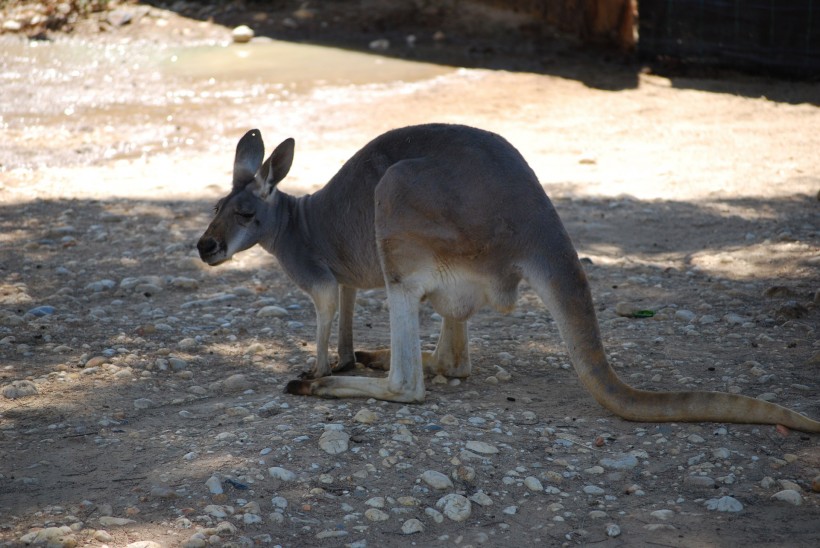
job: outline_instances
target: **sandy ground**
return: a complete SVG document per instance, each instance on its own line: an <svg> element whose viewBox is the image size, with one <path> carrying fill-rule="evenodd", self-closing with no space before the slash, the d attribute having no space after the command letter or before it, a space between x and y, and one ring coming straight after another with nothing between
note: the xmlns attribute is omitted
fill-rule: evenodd
<svg viewBox="0 0 820 548"><path fill-rule="evenodd" d="M820 147L820 85L727 75L713 79L664 78L623 63L605 64L580 55L558 54L535 71L477 69L271 42L229 45L230 29L148 7L131 25L102 32L79 31L45 43L0 35L0 385L8 388L0 399L0 545L21 545L49 526L58 545L123 546L140 540L161 545L508 545L815 546L820 535L818 436L754 426L634 424L612 416L583 393L548 314L526 287L512 316L483 313L472 323L471 342L476 375L458 385L430 385L427 404L409 407L370 401L321 401L282 395L281 387L310 363L315 323L310 302L284 277L275 261L257 248L214 270L199 264L193 245L208 223L211 206L229 187L235 142L250 127L259 127L271 147L289 135L297 140L296 161L283 189L300 194L318 189L355 150L386 129L431 121L465 123L501 133L523 152L553 199L588 269L609 355L622 376L643 389L722 389L768 399L820 417L818 318ZM381 292L367 292L358 301L356 338L360 348L385 345L389 332ZM447 493L472 498L472 513L462 522L430 512ZM351 450L330 455L317 443L327 424L351 434ZM658 312L652 320L625 319L613 311L622 302ZM438 491L420 478L427 469L454 476L454 486ZM740 513L710 510L708 501L726 496L743 504ZM433 344L437 325L429 310L423 314L424 344ZM625 470L601 462L611 456L636 458ZM469 441L483 441L499 452L483 454L468 450ZM782 491L797 491L800 505L771 498ZM272 304L285 309L284 317L268 317L259 311ZM401 527L418 519L422 530L405 537ZM294 480L268 471L275 466L294 472ZM204 483L213 476L226 492L217 493Z"/></svg>

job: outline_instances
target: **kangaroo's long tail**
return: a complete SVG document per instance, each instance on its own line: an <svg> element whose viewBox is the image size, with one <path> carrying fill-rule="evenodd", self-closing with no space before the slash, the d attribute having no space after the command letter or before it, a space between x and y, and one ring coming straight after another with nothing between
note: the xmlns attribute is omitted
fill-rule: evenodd
<svg viewBox="0 0 820 548"><path fill-rule="evenodd" d="M567 246L560 245L550 251L549 259L535 260L523 266L524 274L544 302L557 324L561 335L568 349L571 360L584 386L600 404L614 413L628 420L652 422L724 422L754 424L780 424L796 430L808 432L820 432L820 423L794 411L773 403L745 396L720 392L702 392L694 391L658 392L636 389L622 381L606 359L588 282L575 252L567 240Z"/></svg>

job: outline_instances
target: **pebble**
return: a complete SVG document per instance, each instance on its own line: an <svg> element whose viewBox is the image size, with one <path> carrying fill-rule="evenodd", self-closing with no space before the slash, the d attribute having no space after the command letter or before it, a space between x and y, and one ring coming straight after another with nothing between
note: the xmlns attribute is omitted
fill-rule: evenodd
<svg viewBox="0 0 820 548"><path fill-rule="evenodd" d="M720 512L724 512L737 513L742 511L744 507L742 503L736 499L730 496L724 496L720 498L706 500L704 504L708 510L712 510Z"/></svg>
<svg viewBox="0 0 820 548"><path fill-rule="evenodd" d="M635 456L627 454L617 454L610 457L606 457L600 460L599 464L606 469L617 470L627 470L637 467L638 461Z"/></svg>
<svg viewBox="0 0 820 548"><path fill-rule="evenodd" d="M529 476L524 479L524 484L530 491L539 492L543 492L543 486L541 482L535 476Z"/></svg>
<svg viewBox="0 0 820 548"><path fill-rule="evenodd" d="M432 488L439 490L449 489L453 487L453 484L449 477L440 472L432 470L428 470L421 474L421 479Z"/></svg>
<svg viewBox="0 0 820 548"><path fill-rule="evenodd" d="M59 527L48 527L35 531L30 532L22 536L19 540L22 545L45 545L49 547L59 547L72 548L77 545L77 539L72 535L73 531L67 526Z"/></svg>
<svg viewBox="0 0 820 548"><path fill-rule="evenodd" d="M583 493L590 495L602 495L606 492L603 488L593 485L588 485L583 488Z"/></svg>
<svg viewBox="0 0 820 548"><path fill-rule="evenodd" d="M214 475L209 478L205 483L209 490L213 494L221 494L224 492L220 478Z"/></svg>
<svg viewBox="0 0 820 548"><path fill-rule="evenodd" d="M443 514L450 519L457 522L462 522L468 519L471 514L471 504L469 499L459 494L451 493L437 500L436 507L442 510Z"/></svg>
<svg viewBox="0 0 820 548"><path fill-rule="evenodd" d="M137 409L147 409L155 406L153 401L147 398L140 398L133 401L133 406Z"/></svg>
<svg viewBox="0 0 820 548"><path fill-rule="evenodd" d="M475 441L471 440L466 443L466 448L471 451L482 454L496 454L500 451L496 447L488 443L480 441Z"/></svg>
<svg viewBox="0 0 820 548"><path fill-rule="evenodd" d="M249 26L245 25L239 25L233 29L231 34L232 38L235 43L245 43L250 42L253 38L255 34L253 30Z"/></svg>
<svg viewBox="0 0 820 548"><path fill-rule="evenodd" d="M711 488L715 486L715 481L713 478L706 476L693 475L689 475L684 478L684 485L700 488Z"/></svg>
<svg viewBox="0 0 820 548"><path fill-rule="evenodd" d="M339 430L331 429L325 431L321 436L319 440L319 447L328 454L334 455L348 451L350 436L346 432Z"/></svg>
<svg viewBox="0 0 820 548"><path fill-rule="evenodd" d="M667 509L660 509L662 510L657 510L650 513L651 517L662 520L667 520L674 516L674 511Z"/></svg>
<svg viewBox="0 0 820 548"><path fill-rule="evenodd" d="M378 419L378 415L371 410L366 408L361 408L356 414L353 418L356 421L363 424L371 424L375 423Z"/></svg>
<svg viewBox="0 0 820 548"><path fill-rule="evenodd" d="M221 389L227 392L240 392L251 388L253 383L243 374L239 373L230 376L221 381Z"/></svg>
<svg viewBox="0 0 820 548"><path fill-rule="evenodd" d="M2 387L0 391L5 398L10 399L16 399L36 395L38 394L38 388L32 381L26 380L16 380Z"/></svg>
<svg viewBox="0 0 820 548"><path fill-rule="evenodd" d="M413 518L404 522L401 529L403 534L407 535L424 532L424 528L423 524L417 519Z"/></svg>
<svg viewBox="0 0 820 548"><path fill-rule="evenodd" d="M797 491L793 489L785 489L778 492L771 496L771 499L791 504L795 506L800 506L803 501L802 495Z"/></svg>
<svg viewBox="0 0 820 548"><path fill-rule="evenodd" d="M492 499L487 494L482 491L478 491L470 497L470 500L481 506L491 506L493 503Z"/></svg>
<svg viewBox="0 0 820 548"><path fill-rule="evenodd" d="M385 521L389 519L389 514L377 508L370 508L364 512L364 517L370 521L376 522L380 522Z"/></svg>
<svg viewBox="0 0 820 548"><path fill-rule="evenodd" d="M272 467L268 469L268 471L270 476L276 479L283 481L288 482L292 481L296 479L296 474L293 472L283 468L279 467Z"/></svg>
<svg viewBox="0 0 820 548"><path fill-rule="evenodd" d="M620 535L621 531L620 527L616 524L608 524L606 527L606 532L607 536L612 537L616 537Z"/></svg>
<svg viewBox="0 0 820 548"><path fill-rule="evenodd" d="M289 315L289 312L285 309L281 307L273 305L269 305L262 308L257 311L256 316L260 318L266 318L270 317L279 318L285 317Z"/></svg>

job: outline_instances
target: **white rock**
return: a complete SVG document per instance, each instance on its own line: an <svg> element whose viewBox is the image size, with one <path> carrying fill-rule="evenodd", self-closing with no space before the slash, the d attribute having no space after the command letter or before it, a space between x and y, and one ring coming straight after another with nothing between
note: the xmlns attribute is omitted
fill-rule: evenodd
<svg viewBox="0 0 820 548"><path fill-rule="evenodd" d="M385 508L385 498L380 496L376 496L378 497L373 497L369 499L365 502L366 505L375 508Z"/></svg>
<svg viewBox="0 0 820 548"><path fill-rule="evenodd" d="M536 492L543 492L543 486L541 482L536 477L532 476L527 476L524 481L524 485L530 490Z"/></svg>
<svg viewBox="0 0 820 548"><path fill-rule="evenodd" d="M319 443L320 448L327 453L333 455L342 453L348 450L350 436L346 432L338 430L326 430L320 438Z"/></svg>
<svg viewBox="0 0 820 548"><path fill-rule="evenodd" d="M620 527L616 524L608 524L606 527L606 532L607 536L612 537L616 537L620 535L621 531Z"/></svg>
<svg viewBox="0 0 820 548"><path fill-rule="evenodd" d="M353 418L356 421L363 424L371 424L375 423L378 419L378 415L371 410L366 408L361 408L356 414Z"/></svg>
<svg viewBox="0 0 820 548"><path fill-rule="evenodd" d="M588 485L583 488L583 493L590 495L602 495L606 492L603 488L593 485Z"/></svg>
<svg viewBox="0 0 820 548"><path fill-rule="evenodd" d="M293 472L283 468L279 467L272 467L268 469L268 471L270 476L274 478L279 480L288 482L292 481L296 479L296 474Z"/></svg>
<svg viewBox="0 0 820 548"><path fill-rule="evenodd" d="M435 523L440 524L444 522L444 517L442 513L435 509L431 507L427 507L425 510L425 515L429 516Z"/></svg>
<svg viewBox="0 0 820 548"><path fill-rule="evenodd" d="M436 507L442 509L445 516L456 522L462 522L469 518L471 514L471 504L469 499L461 495L453 493L443 497L437 502Z"/></svg>
<svg viewBox="0 0 820 548"><path fill-rule="evenodd" d="M281 307L272 305L262 307L255 315L260 318L272 317L279 318L285 317L289 314L287 310Z"/></svg>
<svg viewBox="0 0 820 548"><path fill-rule="evenodd" d="M421 474L421 479L431 487L440 490L452 488L453 484L449 477L440 472L432 470L428 470Z"/></svg>
<svg viewBox="0 0 820 548"><path fill-rule="evenodd" d="M705 501L705 505L708 510L713 510L721 512L726 512L735 513L743 511L743 506L741 502L734 498L729 496L725 496L718 499L710 499Z"/></svg>
<svg viewBox="0 0 820 548"><path fill-rule="evenodd" d="M781 491L780 491L771 496L771 499L788 503L797 506L801 505L803 501L802 495L798 491L791 489L786 489Z"/></svg>
<svg viewBox="0 0 820 548"><path fill-rule="evenodd" d="M7 385L3 386L0 392L6 399L17 399L38 394L37 386L31 381L27 380L16 380Z"/></svg>
<svg viewBox="0 0 820 548"><path fill-rule="evenodd" d="M664 509L660 509L650 513L651 516L657 519L663 520L667 520L675 515L672 510Z"/></svg>
<svg viewBox="0 0 820 548"><path fill-rule="evenodd" d="M413 518L404 522L401 529L404 534L408 535L418 533L424 532L424 527L422 523L417 519Z"/></svg>
<svg viewBox="0 0 820 548"><path fill-rule="evenodd" d="M232 34L232 38L235 43L246 43L250 41L254 36L254 32L251 28L246 25L240 25L233 29Z"/></svg>
<svg viewBox="0 0 820 548"><path fill-rule="evenodd" d="M370 508L364 512L364 517L370 521L376 522L380 522L385 521L389 519L389 515L385 512L377 508Z"/></svg>
<svg viewBox="0 0 820 548"><path fill-rule="evenodd" d="M222 483L220 479L216 476L211 476L205 483L209 490L213 494L221 494L224 492L222 487Z"/></svg>
<svg viewBox="0 0 820 548"><path fill-rule="evenodd" d="M492 500L487 494L480 490L473 494L470 498L471 501L476 503L482 506L489 506L493 504Z"/></svg>
<svg viewBox="0 0 820 548"><path fill-rule="evenodd" d="M480 441L475 441L471 440L466 443L466 448L471 451L482 454L496 454L500 451L496 447L488 443Z"/></svg>

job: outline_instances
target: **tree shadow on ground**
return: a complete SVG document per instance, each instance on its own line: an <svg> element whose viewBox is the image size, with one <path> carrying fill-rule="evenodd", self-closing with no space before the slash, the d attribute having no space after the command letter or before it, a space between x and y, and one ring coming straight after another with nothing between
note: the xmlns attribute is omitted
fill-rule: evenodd
<svg viewBox="0 0 820 548"><path fill-rule="evenodd" d="M253 490L252 500L266 501L278 493L302 498L302 488L269 481L252 484L236 470L251 461L262 475L282 457L279 450L303 436L317 437L324 423L344 419L338 415L358 400L325 405L324 401L281 395L281 388L311 359L315 321L309 299L294 288L271 259L260 251L248 252L251 258L211 270L198 266L193 245L209 219L211 204L202 201L66 200L0 205L0 282L3 288L0 321L0 385L25 378L36 380L39 395L0 402L0 460L5 478L0 489L0 511L6 515L28 515L47 505L75 506L81 498L109 501L120 510L140 503L140 497L169 497L170 504L185 506L189 496L200 495L207 477L218 472ZM606 312L622 299L683 307L701 305L711 295L729 292L737 307L759 317L777 309L779 300L761 303L761 288L786 286L786 298L804 302L816 288L816 255L805 249L788 258L790 276L769 268L735 276L728 270L690 269L691 257L699 253L720 254L756 244L746 236L788 233L788 242L817 248L816 206L806 196L793 198L720 200L710 204L665 201L560 199L555 202L582 256L594 256L589 272L608 344L615 365L639 386L655 389L671 386L635 376L628 364L648 357L662 359L699 357L704 342L667 331L663 351L648 334L608 319ZM586 395L571 370L544 367L535 361L548 352L566 361L563 347L543 307L525 289L518 317L479 313L472 329L476 375L459 387L430 387L431 402L465 398L479 408L520 410L523 395L545 416L613 419ZM816 370L794 367L807 361L813 349L804 341L793 346L749 348L738 354L737 347L717 345L681 375L707 379L689 381L695 387L718 383L724 372L753 356L779 372L777 385L816 385ZM357 342L364 346L383 346L388 340L386 313L378 293L365 294L357 310ZM479 383L492 370L499 350L536 362L506 366L516 375L511 384L493 387ZM782 400L816 416L819 406L812 394L790 389ZM256 316L260 307L274 302L289 309L285 322ZM774 336L786 322L817 321L815 308L805 318L773 318L766 331ZM425 346L432 344L437 324L426 308L422 320ZM539 338L524 340L512 324L526 322ZM378 446L364 427L355 427L360 444ZM54 306L55 313L36 318L30 311L39 306ZM232 298L194 307L185 304L233 294ZM614 418L611 430L629 432L633 427ZM157 485L170 486L172 494L151 494ZM100 365L88 366L88 358L105 356ZM142 285L123 284L127 278L142 278ZM726 338L741 328L721 327ZM167 363L173 357L186 362L177 368ZM196 281L176 284L179 277ZM472 401L475 389L484 395ZM259 454L267 445L270 457Z"/></svg>

